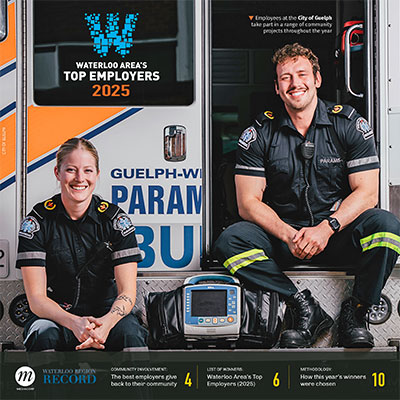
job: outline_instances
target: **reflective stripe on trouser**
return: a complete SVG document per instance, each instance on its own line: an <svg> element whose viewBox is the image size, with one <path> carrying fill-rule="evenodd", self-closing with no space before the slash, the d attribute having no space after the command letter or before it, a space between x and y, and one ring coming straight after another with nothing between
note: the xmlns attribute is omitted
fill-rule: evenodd
<svg viewBox="0 0 400 400"><path fill-rule="evenodd" d="M390 232L378 232L361 239L360 242L363 252L370 250L377 247L386 247L391 249L395 251L400 255L400 236L397 235Z"/></svg>
<svg viewBox="0 0 400 400"><path fill-rule="evenodd" d="M245 267L257 261L268 260L268 258L262 249L253 249L241 253L230 258L224 262L223 266L229 270L233 275L239 268Z"/></svg>
<svg viewBox="0 0 400 400"><path fill-rule="evenodd" d="M330 267L347 266L351 265L355 267L355 283L353 289L353 295L368 304L378 303L384 286L395 264L400 253L400 222L394 215L384 210L376 209L369 209L363 213L354 221L341 231L331 237L324 251L311 259L308 263ZM288 297L297 291L293 283L285 275L279 266L288 266L303 263L303 261L294 257L284 243L265 232L261 227L246 221L242 221L228 227L215 242L215 254L219 261L229 269L240 266L234 272L236 276L246 284L266 290L274 290ZM256 253L246 253L253 250L257 253L261 248L268 259L257 260ZM245 258L249 259L252 254L256 259L245 265Z"/></svg>
<svg viewBox="0 0 400 400"><path fill-rule="evenodd" d="M260 289L268 291L275 291L285 296L290 296L297 292L296 288L289 278L284 274L279 266L271 256L274 254L272 242L273 238L257 225L247 221L241 221L226 228L217 240L214 247L214 253L217 258L231 274L235 274L245 286L254 289Z"/></svg>
<svg viewBox="0 0 400 400"><path fill-rule="evenodd" d="M352 240L354 244L358 244L359 253L355 260L356 267L355 276L355 282L353 290L353 295L366 303L373 304L379 304L381 293L391 273L400 253L400 222L395 216L387 211L378 209L369 209L360 215L349 227L352 232Z"/></svg>

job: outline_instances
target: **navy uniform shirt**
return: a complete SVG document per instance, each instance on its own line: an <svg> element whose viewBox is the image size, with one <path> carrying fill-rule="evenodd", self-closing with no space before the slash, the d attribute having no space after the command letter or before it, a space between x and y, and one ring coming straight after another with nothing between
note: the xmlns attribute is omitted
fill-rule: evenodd
<svg viewBox="0 0 400 400"><path fill-rule="evenodd" d="M81 301L92 304L93 311L107 299L115 297L116 291L113 268L118 265L131 262L138 262L142 260L140 250L137 245L134 226L128 216L120 208L97 197L93 196L87 212L80 220L72 220L68 215L62 203L60 194L52 198L42 203L37 204L22 222L19 232L19 239L17 261L17 268L33 266L37 266L46 268L47 283L49 290L49 296L66 307L74 302L77 282L76 275L87 262L92 258L98 244L102 242L109 242L113 251L108 251L95 261L95 270L98 276L91 275L87 276L89 284L83 283ZM91 311L89 306L86 311Z"/></svg>
<svg viewBox="0 0 400 400"><path fill-rule="evenodd" d="M373 133L366 120L359 115L351 106L328 105L318 98L317 107L310 127L305 138L295 128L286 110L282 110L278 115L274 115L271 111L267 111L256 119L255 123L243 132L238 142L237 162L234 174L266 177L267 186L263 199L286 222L303 226L309 226L311 220L305 196L306 183L305 178L305 163L299 147L305 141L314 142L315 149L307 177L310 184L308 192L309 204L314 217L314 226L338 209L342 200L351 193L348 181L348 174L379 168L379 162L374 141ZM332 139L328 126L333 126L337 134L339 142L346 153L346 160L342 159Z"/></svg>

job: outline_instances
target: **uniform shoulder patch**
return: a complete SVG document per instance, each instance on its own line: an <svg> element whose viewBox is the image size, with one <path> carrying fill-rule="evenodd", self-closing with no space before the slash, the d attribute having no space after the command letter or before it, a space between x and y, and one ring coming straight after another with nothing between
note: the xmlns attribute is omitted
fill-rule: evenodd
<svg viewBox="0 0 400 400"><path fill-rule="evenodd" d="M272 111L265 111L264 114L266 117L272 120L275 118L275 117Z"/></svg>
<svg viewBox="0 0 400 400"><path fill-rule="evenodd" d="M134 232L135 228L132 222L128 216L124 213L119 213L113 221L113 225L114 229L121 232L122 236L126 236L132 232Z"/></svg>
<svg viewBox="0 0 400 400"><path fill-rule="evenodd" d="M109 203L105 201L101 201L97 208L97 210L101 213L105 212L109 207Z"/></svg>
<svg viewBox="0 0 400 400"><path fill-rule="evenodd" d="M336 114L342 111L343 107L342 105L335 105L334 107L333 105L332 112L332 113Z"/></svg>
<svg viewBox="0 0 400 400"><path fill-rule="evenodd" d="M275 119L274 111L268 110L257 115L255 122L257 124L261 127L264 123L268 121L270 122Z"/></svg>
<svg viewBox="0 0 400 400"><path fill-rule="evenodd" d="M102 200L101 200L97 203L96 208L96 210L99 214L104 215L109 219L113 219L117 214L120 209L119 208L119 207L112 203Z"/></svg>
<svg viewBox="0 0 400 400"><path fill-rule="evenodd" d="M51 211L55 209L56 207L56 203L52 200L54 199L50 199L46 200L43 204L44 208L47 210Z"/></svg>
<svg viewBox="0 0 400 400"><path fill-rule="evenodd" d="M43 202L37 204L33 207L33 211L34 211L36 215L42 219L46 216L49 216L57 214L52 212L57 208L57 202L56 198L51 198Z"/></svg>
<svg viewBox="0 0 400 400"><path fill-rule="evenodd" d="M255 141L257 138L257 132L255 128L251 126L244 131L240 137L238 141L238 145L246 150L250 148L251 143Z"/></svg>
<svg viewBox="0 0 400 400"><path fill-rule="evenodd" d="M356 114L356 110L352 107L348 105L344 105L336 104L338 105L329 106L328 109L328 113L332 115L336 115L347 118L348 119L353 119Z"/></svg>
<svg viewBox="0 0 400 400"><path fill-rule="evenodd" d="M362 117L359 117L356 122L356 127L357 131L361 132L363 136L364 140L367 140L373 136L373 131L369 124L367 120Z"/></svg>
<svg viewBox="0 0 400 400"><path fill-rule="evenodd" d="M18 235L19 236L29 239L31 239L34 237L34 233L39 231L40 229L40 225L35 217L31 216L27 216L21 223L20 229Z"/></svg>

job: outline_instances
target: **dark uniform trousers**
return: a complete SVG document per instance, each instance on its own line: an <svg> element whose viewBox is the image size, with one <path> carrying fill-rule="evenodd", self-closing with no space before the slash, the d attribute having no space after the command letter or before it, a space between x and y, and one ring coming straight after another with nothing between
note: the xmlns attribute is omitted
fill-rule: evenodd
<svg viewBox="0 0 400 400"><path fill-rule="evenodd" d="M24 328L24 345L28 351L41 351L53 349L59 351L72 351L80 343L71 330L58 324L52 320L43 319L34 315L27 322ZM147 331L139 322L137 317L131 312L123 318L111 329L108 337L105 343L105 350L110 351L119 351L129 348L143 347L147 346ZM80 316L92 316L99 317L104 315L110 310L115 299L114 296L104 300L102 304L90 305L85 298L77 304L77 306L69 311L74 314Z"/></svg>
<svg viewBox="0 0 400 400"><path fill-rule="evenodd" d="M355 280L352 295L368 305L379 303L381 292L395 264L400 253L400 222L394 215L384 210L376 209L369 209L363 213L348 226L331 237L324 251L310 260L301 260L293 256L286 244L273 236L267 233L259 226L250 222L242 221L228 227L217 240L215 246L215 253L220 262L233 274L250 287L271 291L275 291L286 297L290 296L298 291L294 284L282 271L285 267L289 267L297 264L308 264L333 266L351 265L355 267Z"/></svg>
<svg viewBox="0 0 400 400"><path fill-rule="evenodd" d="M35 316L28 321L25 327L24 335L25 339L24 343L28 351L41 351L48 350L71 351L80 343L71 330L68 329L50 320L42 319ZM146 346L147 334L146 329L141 326L137 318L134 314L130 313L123 318L112 328L104 345L106 350L111 351L120 351L124 349L142 347Z"/></svg>

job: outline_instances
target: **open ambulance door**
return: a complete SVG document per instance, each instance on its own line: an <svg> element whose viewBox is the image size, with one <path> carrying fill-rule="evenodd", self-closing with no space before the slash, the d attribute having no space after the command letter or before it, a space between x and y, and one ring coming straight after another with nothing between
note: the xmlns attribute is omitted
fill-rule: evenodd
<svg viewBox="0 0 400 400"><path fill-rule="evenodd" d="M319 59L322 77L322 86L319 90L319 97L340 104L351 104L374 125L376 124L374 113L374 78L373 61L374 41L372 28L375 16L372 0L326 0L284 1L270 0L258 1L238 0L234 1L211 0L212 45L211 60L212 164L212 241L216 239L223 229L239 219L237 212L233 177L236 143L241 132L252 124L257 114L268 110L273 112L281 102L274 90L274 76L271 59L274 51L288 43L299 43L312 49Z"/></svg>

